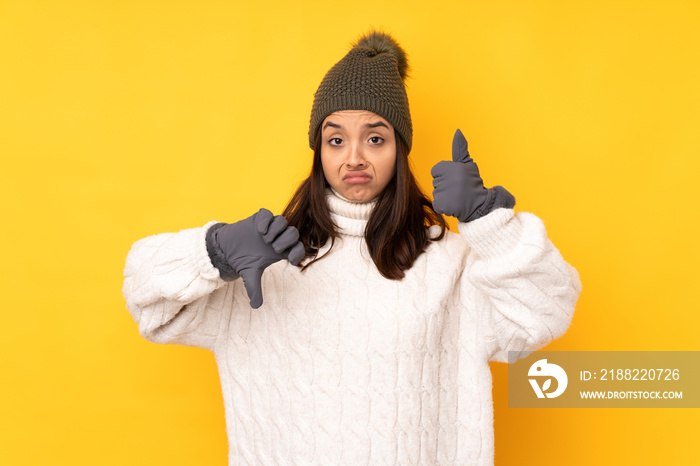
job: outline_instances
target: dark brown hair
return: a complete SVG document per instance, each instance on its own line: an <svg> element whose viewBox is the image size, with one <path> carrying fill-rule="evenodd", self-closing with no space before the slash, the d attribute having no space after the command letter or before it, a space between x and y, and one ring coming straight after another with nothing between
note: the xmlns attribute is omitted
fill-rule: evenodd
<svg viewBox="0 0 700 466"><path fill-rule="evenodd" d="M380 195L368 221L365 231L365 239L372 259L381 275L390 279L402 279L405 275L404 271L410 269L416 259L426 248L431 240L443 239L447 226L444 218L433 210L431 202L419 187L410 169L408 158L409 151L400 136L395 131L396 149L396 173ZM329 185L324 176L321 158L320 128L316 140L310 176L301 183L287 205L283 213L289 224L297 228L306 253L305 258L313 258L300 267L305 268L323 257L317 257L319 249L330 239L332 247L338 234L326 202L326 191ZM430 225L439 225L441 229L438 237L430 238L427 229Z"/></svg>

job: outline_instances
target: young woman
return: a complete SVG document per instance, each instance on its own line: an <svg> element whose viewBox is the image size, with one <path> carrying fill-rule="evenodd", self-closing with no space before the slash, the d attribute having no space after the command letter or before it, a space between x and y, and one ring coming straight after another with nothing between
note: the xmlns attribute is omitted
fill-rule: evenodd
<svg viewBox="0 0 700 466"><path fill-rule="evenodd" d="M234 224L210 222L202 227L148 237L135 243L127 258L123 291L129 308L144 337L158 343L173 343L209 348L217 358L225 405L231 464L493 464L493 418L489 361L508 361L508 351L533 351L563 334L570 323L580 290L579 277L548 239L542 221L530 213L513 213L515 199L503 187L485 188L460 132L455 135L452 161L441 162L432 169L435 190L432 204L418 187L407 163L412 141L411 119L403 80L407 69L405 53L389 35L375 32L363 37L325 76L314 98L308 139L314 152L311 174L299 188L280 217L264 209ZM447 231L441 213L459 218L459 235Z"/></svg>

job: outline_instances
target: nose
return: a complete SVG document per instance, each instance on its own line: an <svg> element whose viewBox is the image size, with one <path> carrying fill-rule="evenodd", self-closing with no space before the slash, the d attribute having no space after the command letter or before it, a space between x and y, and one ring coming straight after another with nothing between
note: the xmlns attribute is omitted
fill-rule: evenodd
<svg viewBox="0 0 700 466"><path fill-rule="evenodd" d="M353 144L350 149L346 163L347 168L352 169L357 169L366 168L367 164L361 144Z"/></svg>

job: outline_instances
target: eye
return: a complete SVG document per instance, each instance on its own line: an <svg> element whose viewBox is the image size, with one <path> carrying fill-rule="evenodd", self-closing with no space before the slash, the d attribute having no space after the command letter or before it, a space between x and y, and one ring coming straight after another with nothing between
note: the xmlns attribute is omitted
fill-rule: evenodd
<svg viewBox="0 0 700 466"><path fill-rule="evenodd" d="M341 138L332 138L328 141L330 145L335 146L341 145L343 141Z"/></svg>
<svg viewBox="0 0 700 466"><path fill-rule="evenodd" d="M384 139L380 137L374 136L369 139L369 142L372 144L381 144L384 140Z"/></svg>

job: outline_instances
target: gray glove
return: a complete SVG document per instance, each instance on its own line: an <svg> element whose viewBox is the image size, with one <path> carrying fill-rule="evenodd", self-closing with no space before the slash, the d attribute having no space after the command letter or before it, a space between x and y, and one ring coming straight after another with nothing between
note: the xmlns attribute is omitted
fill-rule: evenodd
<svg viewBox="0 0 700 466"><path fill-rule="evenodd" d="M213 265L219 269L222 279L229 281L242 277L251 307L257 309L263 304L261 279L264 269L274 263L287 258L293 265L297 265L305 255L304 245L299 241L299 233L295 227L290 226L282 215L274 216L268 209L261 209L257 213L248 218L232 224L220 223L212 226L207 233L207 249Z"/></svg>
<svg viewBox="0 0 700 466"><path fill-rule="evenodd" d="M432 168L431 173L433 177L433 208L438 213L456 217L461 222L468 222L481 217L500 207L512 208L515 204L515 198L500 185L488 190L484 187L478 168L469 155L467 142L459 129L455 133L452 146L452 161L440 161Z"/></svg>

